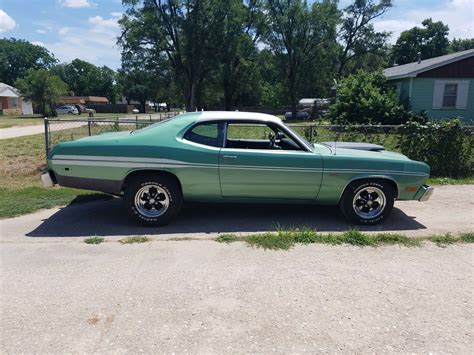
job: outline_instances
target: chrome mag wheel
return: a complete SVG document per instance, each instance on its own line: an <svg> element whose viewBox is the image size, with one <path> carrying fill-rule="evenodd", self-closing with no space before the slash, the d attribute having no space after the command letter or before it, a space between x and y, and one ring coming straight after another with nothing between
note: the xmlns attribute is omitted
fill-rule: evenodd
<svg viewBox="0 0 474 355"><path fill-rule="evenodd" d="M376 218L381 215L385 208L386 202L386 198L384 192L380 189L376 187L370 186L371 187L366 187L357 192L353 199L353 208L355 213L360 217L364 219L371 219Z"/></svg>
<svg viewBox="0 0 474 355"><path fill-rule="evenodd" d="M170 204L170 199L169 195L166 190L158 185L154 184L149 184L142 187L137 191L135 195L134 202L135 206L139 213L148 218L154 218L158 217L162 215L167 211Z"/></svg>

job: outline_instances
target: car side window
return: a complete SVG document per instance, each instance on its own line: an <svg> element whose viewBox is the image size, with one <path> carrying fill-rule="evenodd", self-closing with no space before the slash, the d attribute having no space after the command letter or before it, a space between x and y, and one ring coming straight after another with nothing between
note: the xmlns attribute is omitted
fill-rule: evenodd
<svg viewBox="0 0 474 355"><path fill-rule="evenodd" d="M300 146L285 132L281 130L276 126L260 123L228 122L227 129L225 148L251 149L274 150L302 150Z"/></svg>
<svg viewBox="0 0 474 355"><path fill-rule="evenodd" d="M223 123L201 123L196 125L187 131L184 136L184 139L200 144L215 147L222 147L223 127Z"/></svg>

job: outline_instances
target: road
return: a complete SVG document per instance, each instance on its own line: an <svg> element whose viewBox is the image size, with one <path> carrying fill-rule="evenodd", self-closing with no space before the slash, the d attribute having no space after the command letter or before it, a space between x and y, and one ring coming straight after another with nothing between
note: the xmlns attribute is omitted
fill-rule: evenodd
<svg viewBox="0 0 474 355"><path fill-rule="evenodd" d="M354 352L359 353L470 353L474 345L473 319L474 315L474 244L459 244L441 248L429 242L415 249L395 246L381 248L319 245L298 246L288 251L268 251L252 248L243 243L221 244L209 239L221 232L249 233L273 229L276 222L284 226L310 225L321 231L340 231L349 227L333 208L298 206L231 206L189 205L172 225L159 229L148 229L135 226L125 219L119 199L109 199L48 210L21 217L0 221L0 293L1 313L0 332L2 353L288 353ZM473 230L473 186L440 186L428 203L399 202L390 222L370 230L401 231L415 237L426 234ZM117 242L123 235L151 235L152 242L125 246ZM106 242L99 245L86 245L82 239L92 235L106 236Z"/></svg>

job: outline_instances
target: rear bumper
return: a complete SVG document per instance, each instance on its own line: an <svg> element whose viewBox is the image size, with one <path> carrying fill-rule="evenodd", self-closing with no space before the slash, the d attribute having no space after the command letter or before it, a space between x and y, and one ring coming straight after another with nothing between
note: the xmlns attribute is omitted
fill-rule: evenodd
<svg viewBox="0 0 474 355"><path fill-rule="evenodd" d="M423 185L419 190L416 195L416 199L421 202L428 201L432 195L434 191L434 188L430 186L426 185Z"/></svg>

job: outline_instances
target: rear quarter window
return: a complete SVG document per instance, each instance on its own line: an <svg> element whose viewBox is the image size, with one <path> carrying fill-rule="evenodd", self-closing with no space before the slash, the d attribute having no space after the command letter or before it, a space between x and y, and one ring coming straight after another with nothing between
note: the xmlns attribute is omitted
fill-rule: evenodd
<svg viewBox="0 0 474 355"><path fill-rule="evenodd" d="M222 123L202 123L196 125L190 129L186 132L183 138L192 142L209 146L216 147L222 147L222 134L223 128Z"/></svg>

